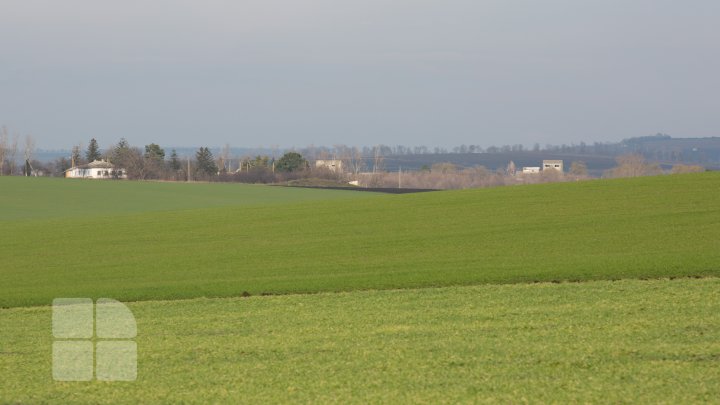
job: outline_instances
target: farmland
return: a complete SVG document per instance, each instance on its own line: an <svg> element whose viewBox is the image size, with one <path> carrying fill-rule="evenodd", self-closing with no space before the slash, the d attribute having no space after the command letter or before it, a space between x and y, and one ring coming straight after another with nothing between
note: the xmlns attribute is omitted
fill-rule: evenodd
<svg viewBox="0 0 720 405"><path fill-rule="evenodd" d="M463 287L267 297L143 302L129 304L138 322L138 380L133 383L53 383L50 371L50 307L0 309L0 374L0 402L125 403L277 402L424 403L492 402L621 403L687 403L716 401L720 394L720 301L717 297L720 281L714 279L633 281Z"/></svg>
<svg viewBox="0 0 720 405"><path fill-rule="evenodd" d="M54 188L39 198L30 214L16 207L14 218L2 221L0 307L46 305L56 296L108 296L123 300L137 300L297 293L547 281L720 275L720 175L704 174L444 192L394 196L346 192L248 187L249 193L267 190L269 202L207 208L111 213L106 209L80 217L72 204L59 204L63 193ZM129 187L121 183L84 183L84 187ZM294 201L294 193L308 197L317 192L321 193L316 201ZM199 185L208 195L214 186L223 191L231 190L231 185ZM12 181L7 188L3 180L3 193L12 194ZM162 202L152 200L149 207L157 210ZM55 218L38 218L55 212ZM84 203L93 206L92 195ZM16 218L36 215L27 221Z"/></svg>
<svg viewBox="0 0 720 405"><path fill-rule="evenodd" d="M720 397L720 209L720 174L694 174L400 195L234 185L72 181L0 178L0 403L276 402L435 403L478 402L709 402ZM138 380L132 383L62 383L51 380L51 301L58 297L111 297L128 303L138 323Z"/></svg>
<svg viewBox="0 0 720 405"><path fill-rule="evenodd" d="M152 212L189 210L198 208L241 207L259 205L275 205L307 201L347 199L362 197L358 194L332 191L245 185L198 183L148 182L125 182L121 181L97 182L44 178L0 177L0 218L1 222L40 219L46 220L68 218L72 219L105 217Z"/></svg>

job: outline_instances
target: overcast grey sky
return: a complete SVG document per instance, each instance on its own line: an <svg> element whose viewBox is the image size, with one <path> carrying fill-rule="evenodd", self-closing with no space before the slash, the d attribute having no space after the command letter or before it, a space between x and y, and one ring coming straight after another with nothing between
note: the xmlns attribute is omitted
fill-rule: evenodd
<svg viewBox="0 0 720 405"><path fill-rule="evenodd" d="M163 145L304 146L310 144L400 144L421 145L566 143L584 141L606 141L664 132L676 136L720 136L720 0L433 0L0 0L0 122L19 132L33 134L42 148L67 148L96 136L103 148L123 137L137 146L153 142Z"/></svg>

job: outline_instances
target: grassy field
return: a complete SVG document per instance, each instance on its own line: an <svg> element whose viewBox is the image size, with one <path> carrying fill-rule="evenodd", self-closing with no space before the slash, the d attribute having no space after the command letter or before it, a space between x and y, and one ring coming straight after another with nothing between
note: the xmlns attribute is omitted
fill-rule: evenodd
<svg viewBox="0 0 720 405"><path fill-rule="evenodd" d="M671 403L712 402L720 398L720 220L720 173L699 174L404 195L393 195L236 185L72 181L43 179L0 178L0 372L0 403L59 403L348 402L363 403L552 402ZM58 297L111 297L128 303L138 322L138 380L131 383L62 383L51 380L51 300ZM562 280L583 281L576 283L531 283Z"/></svg>
<svg viewBox="0 0 720 405"><path fill-rule="evenodd" d="M34 179L1 179L0 212L7 211L1 225L0 307L48 305L55 296L113 297L122 301L133 300L239 296L243 293L294 293L563 280L581 280L720 275L720 173L699 174L403 195L366 195L361 193L210 184L199 185L113 182L38 181ZM102 202L112 200L117 208L127 203L133 208L110 210ZM80 215L76 202L93 207L88 215ZM180 203L185 192L194 197L193 203ZM190 209L197 206L215 204L216 208ZM85 196L76 201L67 194Z"/></svg>
<svg viewBox="0 0 720 405"><path fill-rule="evenodd" d="M346 199L363 197L363 194L329 190L311 190L299 188L273 187L254 185L219 183L185 183L75 180L51 178L6 177L0 177L0 221L25 221L34 219L85 218L105 217L149 212L174 211L216 207L273 205L313 201Z"/></svg>
<svg viewBox="0 0 720 405"><path fill-rule="evenodd" d="M497 403L710 403L720 399L720 279L670 280L507 285L242 298L130 303L138 323L138 380L131 383L55 383L51 376L50 307L0 309L0 403L249 403Z"/></svg>

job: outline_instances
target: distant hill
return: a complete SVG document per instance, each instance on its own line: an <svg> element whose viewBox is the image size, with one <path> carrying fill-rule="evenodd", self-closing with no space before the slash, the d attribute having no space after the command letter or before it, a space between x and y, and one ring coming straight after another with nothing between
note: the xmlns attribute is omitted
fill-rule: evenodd
<svg viewBox="0 0 720 405"><path fill-rule="evenodd" d="M384 158L383 166L386 171L408 170L412 171L420 170L425 166L429 167L436 163L451 163L465 168L483 166L490 170L505 169L510 161L514 162L517 168L526 167L541 166L543 160L564 160L567 169L573 161L582 161L586 163L590 174L597 176L601 175L603 171L616 166L615 158L611 156L601 156L527 151L523 152L477 153L453 153L389 156ZM373 163L372 159L366 159L366 165L371 171Z"/></svg>
<svg viewBox="0 0 720 405"><path fill-rule="evenodd" d="M499 148L495 148L502 151L490 153L445 153L388 155L384 157L383 168L388 171L397 171L400 167L404 170L420 170L424 167L429 167L436 163L450 163L463 167L483 166L491 170L505 169L510 161L514 162L516 167L531 166L540 166L543 160L564 160L566 171L574 161L582 161L586 163L590 175L599 176L606 170L616 166L615 158L623 154L636 153L641 154L649 161L658 162L666 169L675 164L698 164L714 170L720 169L720 137L696 138L674 138L668 135L659 134L652 136L629 138L617 143L585 145L587 144L554 146L538 151L532 150L509 151ZM372 169L374 160L368 157L365 161L367 168Z"/></svg>
<svg viewBox="0 0 720 405"><path fill-rule="evenodd" d="M720 164L720 137L694 138L674 138L667 135L660 134L653 136L633 138L624 140L620 143L630 152L642 153L647 159L664 162L672 162L695 163L712 165L716 165Z"/></svg>

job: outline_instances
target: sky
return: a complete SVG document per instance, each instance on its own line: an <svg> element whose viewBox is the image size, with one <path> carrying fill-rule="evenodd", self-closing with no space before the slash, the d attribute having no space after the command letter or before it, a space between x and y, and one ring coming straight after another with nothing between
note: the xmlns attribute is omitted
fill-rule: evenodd
<svg viewBox="0 0 720 405"><path fill-rule="evenodd" d="M662 132L680 137L720 136L720 0L285 0L0 0L0 124L21 135L31 134L41 149L66 149L95 137L104 148L124 137L136 146L154 142L164 146L230 145L239 147L329 145L416 145L439 146L605 142Z"/></svg>

